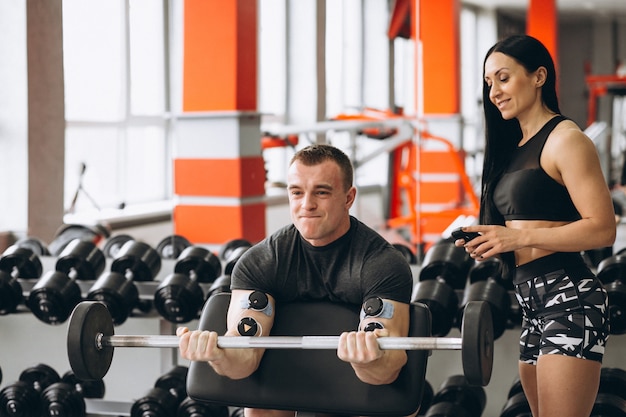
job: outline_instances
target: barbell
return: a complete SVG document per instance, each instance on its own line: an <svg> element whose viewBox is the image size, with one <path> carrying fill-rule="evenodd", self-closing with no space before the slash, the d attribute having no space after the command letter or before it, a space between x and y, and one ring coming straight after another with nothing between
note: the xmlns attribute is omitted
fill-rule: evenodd
<svg viewBox="0 0 626 417"><path fill-rule="evenodd" d="M125 347L168 348L179 348L179 337L171 335L115 335L112 317L105 305L94 301L85 301L78 304L72 312L68 326L67 345L69 363L75 375L82 380L95 380L102 379L108 371L112 363L114 348ZM460 338L442 337L382 337L377 339L381 349L410 350L461 350L464 375L471 385L487 385L491 377L493 361L493 328L490 307L486 302L474 301L467 304L464 311ZM265 336L257 337L235 336L219 336L217 343L220 348L308 349L338 349L339 336Z"/></svg>

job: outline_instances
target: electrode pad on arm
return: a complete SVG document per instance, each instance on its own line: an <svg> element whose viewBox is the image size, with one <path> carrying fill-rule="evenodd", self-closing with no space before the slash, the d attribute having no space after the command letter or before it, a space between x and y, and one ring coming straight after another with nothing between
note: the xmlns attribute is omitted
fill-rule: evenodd
<svg viewBox="0 0 626 417"><path fill-rule="evenodd" d="M266 294L260 291L253 291L247 299L241 299L240 303L240 307L245 310L245 309L249 309L261 312L271 318L273 311L272 306Z"/></svg>
<svg viewBox="0 0 626 417"><path fill-rule="evenodd" d="M383 300L379 297L371 297L363 303L360 315L360 319L362 320L367 317L376 317L388 319L392 319L394 312L394 307L392 303Z"/></svg>

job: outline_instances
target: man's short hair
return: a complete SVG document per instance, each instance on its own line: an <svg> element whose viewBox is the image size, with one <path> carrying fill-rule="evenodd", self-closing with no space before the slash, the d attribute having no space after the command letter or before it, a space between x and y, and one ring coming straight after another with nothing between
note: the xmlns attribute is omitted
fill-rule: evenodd
<svg viewBox="0 0 626 417"><path fill-rule="evenodd" d="M331 145L323 144L313 144L315 145L310 145L296 152L292 158L289 165L291 165L295 162L298 161L307 166L311 166L316 165L328 160L334 161L339 166L344 178L343 181L345 191L351 188L353 183L353 167L351 161L345 153L339 149Z"/></svg>

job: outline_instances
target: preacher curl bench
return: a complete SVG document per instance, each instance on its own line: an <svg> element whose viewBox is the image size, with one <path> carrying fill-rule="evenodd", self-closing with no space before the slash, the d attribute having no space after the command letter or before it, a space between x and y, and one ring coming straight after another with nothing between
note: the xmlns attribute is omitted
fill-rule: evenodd
<svg viewBox="0 0 626 417"><path fill-rule="evenodd" d="M336 350L267 349L259 367L251 376L236 381L216 374L207 362L194 362L190 364L187 382L188 395L197 400L232 406L289 410L297 410L298 416L313 415L317 413L368 416L404 416L412 414L419 408L423 391L427 361L429 350L407 350L408 361L395 382L387 385L371 385L361 382L356 376L350 364L337 359ZM335 336L358 327L359 319L359 309L348 305L328 302L300 302L278 306L271 336ZM199 328L224 333L226 329L226 314L231 294L221 293L213 296L208 300L202 312ZM430 337L430 312L423 304L411 304L409 337Z"/></svg>

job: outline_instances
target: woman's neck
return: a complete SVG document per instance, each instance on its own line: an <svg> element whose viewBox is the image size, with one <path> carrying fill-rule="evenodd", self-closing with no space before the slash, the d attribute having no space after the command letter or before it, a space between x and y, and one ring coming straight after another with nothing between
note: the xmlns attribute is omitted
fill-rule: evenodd
<svg viewBox="0 0 626 417"><path fill-rule="evenodd" d="M534 112L529 113L523 116L519 116L518 119L522 133L522 138L519 143L519 146L523 144L535 135L549 120L557 114L542 106L543 107Z"/></svg>

